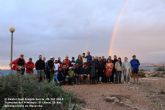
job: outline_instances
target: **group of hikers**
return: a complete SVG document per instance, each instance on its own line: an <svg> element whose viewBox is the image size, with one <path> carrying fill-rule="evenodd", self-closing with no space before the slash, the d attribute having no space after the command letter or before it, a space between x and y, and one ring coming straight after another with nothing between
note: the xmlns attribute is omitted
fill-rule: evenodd
<svg viewBox="0 0 165 110"><path fill-rule="evenodd" d="M114 83L118 84L125 83L129 83L132 75L133 81L138 83L138 74L140 63L138 59L137 60L136 55L133 55L131 61L129 61L127 57L125 57L123 63L121 59L121 58L114 55L114 59L113 57L112 59L110 55L107 59L103 56L101 57L95 56L95 57L91 55L89 51L88 51L86 56L86 53L85 53L78 55L78 58L72 57L70 60L68 56L67 55L63 61L62 62L60 57L56 58L52 57L46 61L46 58L41 55L39 55L39 59L34 63L31 57L28 62L25 61L23 53L22 55L21 53L20 57L13 61L12 61L10 65L14 71L15 70L18 74L24 75L24 74L26 70L26 74L30 75L35 73L34 68L36 69L37 73L36 75L39 82L45 80L49 82L54 81L56 85L72 84L70 85L76 84L89 83L93 84L100 83Z"/></svg>

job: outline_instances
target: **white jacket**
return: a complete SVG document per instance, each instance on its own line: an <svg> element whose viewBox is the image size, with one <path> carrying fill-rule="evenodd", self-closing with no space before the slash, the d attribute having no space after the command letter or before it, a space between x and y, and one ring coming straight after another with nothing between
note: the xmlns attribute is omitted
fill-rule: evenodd
<svg viewBox="0 0 165 110"><path fill-rule="evenodd" d="M115 69L118 71L123 71L123 69L122 64L121 66L119 62L116 62L115 65Z"/></svg>
<svg viewBox="0 0 165 110"><path fill-rule="evenodd" d="M130 70L131 69L131 65L130 62L126 61L125 60L122 64L124 70Z"/></svg>

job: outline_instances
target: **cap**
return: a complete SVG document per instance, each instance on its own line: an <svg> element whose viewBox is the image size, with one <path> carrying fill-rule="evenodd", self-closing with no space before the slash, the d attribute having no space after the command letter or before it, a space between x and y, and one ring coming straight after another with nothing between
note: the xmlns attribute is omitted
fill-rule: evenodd
<svg viewBox="0 0 165 110"><path fill-rule="evenodd" d="M51 59L55 58L51 56L50 59Z"/></svg>

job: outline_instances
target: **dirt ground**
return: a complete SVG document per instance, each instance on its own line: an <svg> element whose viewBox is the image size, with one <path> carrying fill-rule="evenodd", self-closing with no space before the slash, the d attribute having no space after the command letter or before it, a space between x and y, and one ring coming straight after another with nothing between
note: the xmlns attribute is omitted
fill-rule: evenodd
<svg viewBox="0 0 165 110"><path fill-rule="evenodd" d="M85 101L85 106L82 108L85 110L165 110L165 79L161 78L142 78L144 79L140 79L140 84L100 84L90 85L86 84L69 86L64 86L64 88L66 91L70 91L72 92L81 99ZM113 100L112 100L111 99L115 98L114 102Z"/></svg>

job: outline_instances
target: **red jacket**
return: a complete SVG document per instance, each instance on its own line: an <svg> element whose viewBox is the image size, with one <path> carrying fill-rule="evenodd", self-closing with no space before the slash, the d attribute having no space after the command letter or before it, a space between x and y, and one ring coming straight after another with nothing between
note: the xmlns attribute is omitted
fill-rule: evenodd
<svg viewBox="0 0 165 110"><path fill-rule="evenodd" d="M30 74L33 73L33 70L35 66L33 62L30 61L26 63L26 73Z"/></svg>
<svg viewBox="0 0 165 110"><path fill-rule="evenodd" d="M64 65L65 63L69 68L70 64L70 60L69 59L65 59L64 61Z"/></svg>
<svg viewBox="0 0 165 110"><path fill-rule="evenodd" d="M19 58L16 59L10 63L10 64L12 68L12 70L17 70L18 69L18 65L17 65ZM25 65L26 63L24 59Z"/></svg>

